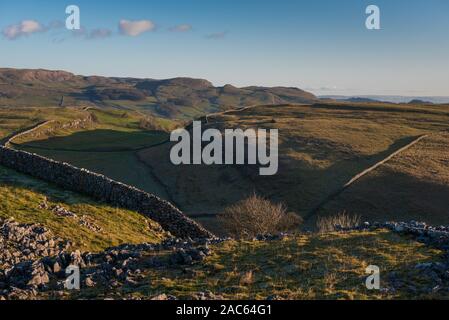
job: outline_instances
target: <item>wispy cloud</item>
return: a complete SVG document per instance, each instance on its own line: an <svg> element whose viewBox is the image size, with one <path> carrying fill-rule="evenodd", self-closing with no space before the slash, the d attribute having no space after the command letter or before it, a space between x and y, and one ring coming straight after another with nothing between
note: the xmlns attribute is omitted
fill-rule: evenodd
<svg viewBox="0 0 449 320"><path fill-rule="evenodd" d="M207 39L211 39L216 40L223 39L227 36L228 32L227 31L223 31L223 32L212 33L207 35L206 36Z"/></svg>
<svg viewBox="0 0 449 320"><path fill-rule="evenodd" d="M108 28L99 28L89 29L82 27L78 30L65 30L65 25L63 21L53 21L45 25L35 20L24 20L16 24L12 24L0 31L3 37L9 40L14 40L23 37L38 33L51 32L52 43L61 43L71 37L88 40L105 39L113 36L119 34L132 37L136 37L144 33L157 30L156 24L150 20L129 20L123 19L118 22L118 32L115 32ZM192 25L188 24L179 24L167 29L171 32L183 33L192 31ZM222 39L226 36L228 31L207 34L205 37L209 39Z"/></svg>
<svg viewBox="0 0 449 320"><path fill-rule="evenodd" d="M82 27L78 30L70 30L62 34L55 35L51 41L56 44L62 43L69 39L70 37L78 39L91 40L99 40L108 38L113 36L113 32L109 29L105 28L98 28L90 30L86 28Z"/></svg>
<svg viewBox="0 0 449 320"><path fill-rule="evenodd" d="M11 25L2 30L2 33L5 38L9 40L14 40L18 38L40 32L45 32L47 29L37 21L33 20L24 20L17 24Z"/></svg>
<svg viewBox="0 0 449 320"><path fill-rule="evenodd" d="M315 90L323 92L330 91L334 91L343 90L345 89L341 89L334 85L335 86L324 86L317 89L313 89Z"/></svg>
<svg viewBox="0 0 449 320"><path fill-rule="evenodd" d="M192 30L192 26L189 24L181 24L170 28L169 30L172 32L187 32Z"/></svg>
<svg viewBox="0 0 449 320"><path fill-rule="evenodd" d="M94 39L102 39L110 37L112 35L112 31L108 29L102 28L98 28L100 29L94 29L89 32L86 37L86 38L91 40Z"/></svg>
<svg viewBox="0 0 449 320"><path fill-rule="evenodd" d="M57 20L53 20L55 21L50 22L47 29L61 29L65 27L65 23L63 21Z"/></svg>
<svg viewBox="0 0 449 320"><path fill-rule="evenodd" d="M121 34L129 36L134 37L141 35L143 33L155 30L156 26L151 20L129 21L131 20L121 20L119 23L119 30Z"/></svg>

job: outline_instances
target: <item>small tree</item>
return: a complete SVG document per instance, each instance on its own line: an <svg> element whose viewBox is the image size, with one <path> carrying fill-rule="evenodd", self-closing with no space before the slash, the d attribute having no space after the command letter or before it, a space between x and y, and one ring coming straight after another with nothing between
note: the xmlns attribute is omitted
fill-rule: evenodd
<svg viewBox="0 0 449 320"><path fill-rule="evenodd" d="M233 205L227 208L220 214L218 218L225 230L232 236L238 238L250 238L262 234L275 234L281 232L293 231L302 223L302 219L294 213L288 212L283 204L275 204L261 197L254 193L252 196Z"/></svg>

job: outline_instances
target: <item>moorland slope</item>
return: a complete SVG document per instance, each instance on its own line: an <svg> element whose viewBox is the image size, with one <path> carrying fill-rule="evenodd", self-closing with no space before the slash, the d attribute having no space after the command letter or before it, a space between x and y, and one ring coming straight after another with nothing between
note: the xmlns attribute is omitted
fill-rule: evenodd
<svg viewBox="0 0 449 320"><path fill-rule="evenodd" d="M388 157L421 136L437 134L448 129L449 109L445 106L417 106L373 103L320 103L312 105L261 106L209 116L204 128L262 128L279 130L280 145L279 173L273 176L260 176L256 166L173 166L168 158L171 145L167 144L140 151L139 158L146 163L166 186L168 192L174 200L185 212L200 216L206 222L208 214L212 216L233 203L246 197L255 191L274 201L285 203L291 211L298 213L307 220L312 217L322 202L360 173ZM319 214L334 214L346 209L352 213L362 215L366 220L377 219L388 219L394 216L395 201L385 191L383 202L391 204L390 208L378 208L375 215L371 210L354 210L345 200L338 206L328 206L326 212L321 210ZM426 215L431 223L449 223L446 211L448 201L440 197L434 206L438 208L432 215ZM441 185L438 177L427 174L421 182L430 185ZM407 202L407 197L414 198L414 202L420 202L420 197L415 194L402 192L400 198ZM414 163L414 159L409 159L417 171L426 171L425 164ZM377 194L372 191L357 195L363 199L369 199ZM437 160L433 164L443 170L446 162ZM376 188L380 190L383 183L381 178ZM420 210L426 210L423 202ZM416 219L416 213L409 216ZM406 211L407 206L398 210ZM395 186L391 184L385 190ZM391 176L397 174L391 171ZM400 218L406 219L406 214ZM434 155L439 151L433 150Z"/></svg>

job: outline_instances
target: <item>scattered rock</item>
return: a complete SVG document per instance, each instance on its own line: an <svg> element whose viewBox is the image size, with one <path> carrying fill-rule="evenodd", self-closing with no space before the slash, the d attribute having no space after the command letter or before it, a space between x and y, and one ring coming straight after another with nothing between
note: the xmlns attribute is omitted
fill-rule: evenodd
<svg viewBox="0 0 449 320"><path fill-rule="evenodd" d="M167 300L177 300L177 298L171 295L161 294L156 296L155 296L150 299L151 300L156 300L160 301Z"/></svg>
<svg viewBox="0 0 449 320"><path fill-rule="evenodd" d="M35 224L20 224L12 219L0 221L0 268L7 269L21 262L28 261L33 261L41 258L59 254L69 247L69 242L53 237L52 233L45 228Z"/></svg>
<svg viewBox="0 0 449 320"><path fill-rule="evenodd" d="M89 277L88 276L85 280L85 285L88 287L93 287L95 286L95 282Z"/></svg>
<svg viewBox="0 0 449 320"><path fill-rule="evenodd" d="M80 217L74 213L59 205L52 206L52 208L48 203L46 198L39 206L40 209L44 209L48 210L52 212L56 215L60 217L68 218L73 219L78 222L78 224L89 229L94 232L99 233L104 230L94 222L93 219L85 215Z"/></svg>

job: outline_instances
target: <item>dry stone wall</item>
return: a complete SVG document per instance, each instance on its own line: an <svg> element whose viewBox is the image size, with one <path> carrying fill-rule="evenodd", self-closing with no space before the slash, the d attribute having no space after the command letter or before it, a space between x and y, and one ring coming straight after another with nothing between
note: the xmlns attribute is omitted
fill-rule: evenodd
<svg viewBox="0 0 449 320"><path fill-rule="evenodd" d="M22 151L11 149L0 145L0 165L13 169L17 171L55 184L65 189L81 193L110 204L116 206L139 212L140 213L159 223L164 229L177 237L184 238L212 238L214 235L186 216L178 209L170 203L153 195L135 188L113 180L104 176L84 169L80 169L66 163L59 162L34 154Z"/></svg>

